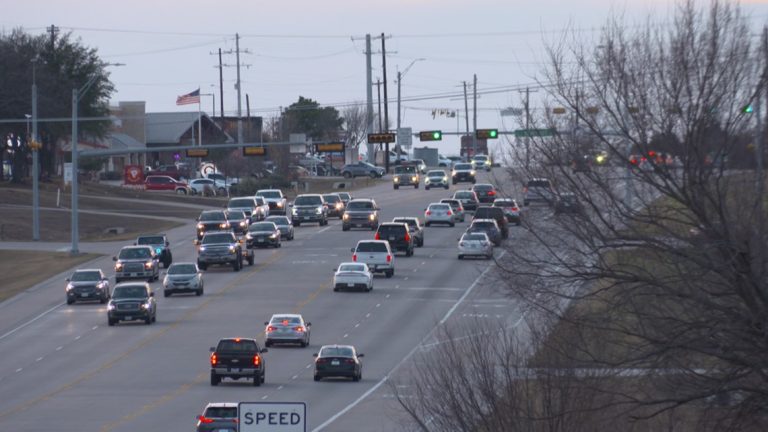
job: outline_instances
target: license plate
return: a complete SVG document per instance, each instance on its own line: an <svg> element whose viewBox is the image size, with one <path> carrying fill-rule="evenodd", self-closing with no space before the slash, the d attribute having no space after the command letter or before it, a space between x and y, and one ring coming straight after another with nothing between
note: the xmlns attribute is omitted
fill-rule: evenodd
<svg viewBox="0 0 768 432"><path fill-rule="evenodd" d="M131 320L133 319L132 316L127 316L126 315L125 320Z"/></svg>
<svg viewBox="0 0 768 432"><path fill-rule="evenodd" d="M258 241L256 242L263 243L264 241L264 239L260 238L256 240Z"/></svg>
<svg viewBox="0 0 768 432"><path fill-rule="evenodd" d="M240 368L231 368L230 371L233 372L240 372Z"/></svg>
<svg viewBox="0 0 768 432"><path fill-rule="evenodd" d="M81 296L84 297L89 297L90 295L90 293L81 293Z"/></svg>
<svg viewBox="0 0 768 432"><path fill-rule="evenodd" d="M351 288L352 286L353 288L355 284L353 283L347 283L347 286Z"/></svg>
<svg viewBox="0 0 768 432"><path fill-rule="evenodd" d="M341 363L337 360L332 360L330 365L337 366Z"/></svg>
<svg viewBox="0 0 768 432"><path fill-rule="evenodd" d="M389 241L394 241L395 239L395 237L394 236L390 236L389 239Z"/></svg>
<svg viewBox="0 0 768 432"><path fill-rule="evenodd" d="M133 277L137 276L137 273L130 273L129 276Z"/></svg>
<svg viewBox="0 0 768 432"><path fill-rule="evenodd" d="M303 218L304 220L308 220L311 218L308 216L304 216Z"/></svg>

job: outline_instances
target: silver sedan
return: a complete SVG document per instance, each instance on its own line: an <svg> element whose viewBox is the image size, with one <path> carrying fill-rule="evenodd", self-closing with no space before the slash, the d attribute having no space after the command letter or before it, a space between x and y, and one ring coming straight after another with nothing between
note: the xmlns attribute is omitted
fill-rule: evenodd
<svg viewBox="0 0 768 432"><path fill-rule="evenodd" d="M294 228L290 218L285 216L270 216L265 219L266 222L272 222L276 225L279 230L281 235L281 239L292 240L294 239Z"/></svg>
<svg viewBox="0 0 768 432"><path fill-rule="evenodd" d="M431 203L425 211L425 225L428 227L433 224L447 224L452 227L455 226L455 217L451 207L449 204L441 203Z"/></svg>
<svg viewBox="0 0 768 432"><path fill-rule="evenodd" d="M335 272L333 280L333 291L339 291L345 289L358 289L370 292L373 288L373 275L365 263L347 262L339 265Z"/></svg>
<svg viewBox="0 0 768 432"><path fill-rule="evenodd" d="M472 232L463 234L458 243L458 259L462 259L466 257L483 257L490 260L493 256L493 245L486 233L480 232Z"/></svg>
<svg viewBox="0 0 768 432"><path fill-rule="evenodd" d="M204 286L202 273L194 262L180 262L171 264L166 273L163 280L164 296L168 298L171 294L178 293L194 293L198 296L202 295L204 290Z"/></svg>
<svg viewBox="0 0 768 432"><path fill-rule="evenodd" d="M276 343L299 343L301 347L309 346L310 340L311 323L304 320L301 314L276 314L271 317L270 321L265 322L266 328L266 332L265 346L268 347Z"/></svg>

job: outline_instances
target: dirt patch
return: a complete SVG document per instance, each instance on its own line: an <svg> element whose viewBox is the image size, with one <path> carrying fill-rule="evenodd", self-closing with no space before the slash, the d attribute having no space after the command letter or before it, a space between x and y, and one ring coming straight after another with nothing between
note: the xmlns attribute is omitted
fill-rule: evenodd
<svg viewBox="0 0 768 432"><path fill-rule="evenodd" d="M5 300L61 272L98 257L96 254L84 254L76 256L71 256L66 252L13 251L0 250L0 272L3 276L3 282L0 286L0 301ZM64 297L64 283L62 279L62 300Z"/></svg>

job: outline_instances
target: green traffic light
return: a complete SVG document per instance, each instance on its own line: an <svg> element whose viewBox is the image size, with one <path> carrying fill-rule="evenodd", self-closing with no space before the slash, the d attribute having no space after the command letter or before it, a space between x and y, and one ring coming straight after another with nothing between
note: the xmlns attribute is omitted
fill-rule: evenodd
<svg viewBox="0 0 768 432"><path fill-rule="evenodd" d="M749 105L747 105L742 108L742 112L748 114L749 114L753 113L753 109L754 110L751 104Z"/></svg>
<svg viewBox="0 0 768 432"><path fill-rule="evenodd" d="M496 138L498 133L497 130L494 129L489 131L489 137L492 138Z"/></svg>
<svg viewBox="0 0 768 432"><path fill-rule="evenodd" d="M439 131L434 131L432 135L433 139L436 140L441 140L441 132Z"/></svg>

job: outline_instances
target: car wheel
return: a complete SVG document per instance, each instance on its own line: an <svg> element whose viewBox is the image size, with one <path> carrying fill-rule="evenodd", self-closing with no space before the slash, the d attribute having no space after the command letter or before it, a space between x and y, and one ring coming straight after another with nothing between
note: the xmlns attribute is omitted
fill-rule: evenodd
<svg viewBox="0 0 768 432"><path fill-rule="evenodd" d="M156 311L154 315L153 313L152 320L153 323L157 321L157 318Z"/></svg>
<svg viewBox="0 0 768 432"><path fill-rule="evenodd" d="M451 227L455 227L455 223L454 222L450 222L452 223L449 223L450 228Z"/></svg>
<svg viewBox="0 0 768 432"><path fill-rule="evenodd" d="M308 342L302 341L301 340L300 345L303 349L304 348L308 346Z"/></svg>
<svg viewBox="0 0 768 432"><path fill-rule="evenodd" d="M371 179L375 179L377 176L378 175L374 172L371 172L369 175L369 176Z"/></svg>
<svg viewBox="0 0 768 432"><path fill-rule="evenodd" d="M115 279L115 283L117 284L121 282L121 279L116 277Z"/></svg>
<svg viewBox="0 0 768 432"><path fill-rule="evenodd" d="M394 270L393 269L391 270L387 270L385 273L385 277L387 278L391 278L394 274Z"/></svg>
<svg viewBox="0 0 768 432"><path fill-rule="evenodd" d="M493 257L493 255L491 254L487 255L486 258L487 260L491 260Z"/></svg>
<svg viewBox="0 0 768 432"><path fill-rule="evenodd" d="M66 302L67 305L70 305L74 303L74 300L70 299L67 299Z"/></svg>
<svg viewBox="0 0 768 432"><path fill-rule="evenodd" d="M265 344L264 342L265 347L270 347L272 346L272 342L267 340L266 342L265 340Z"/></svg>
<svg viewBox="0 0 768 432"><path fill-rule="evenodd" d="M419 189L419 184L418 183L414 185L415 190L416 189Z"/></svg>
<svg viewBox="0 0 768 432"><path fill-rule="evenodd" d="M338 292L339 290L339 288L335 286L334 286L333 290L334 292Z"/></svg>
<svg viewBox="0 0 768 432"><path fill-rule="evenodd" d="M465 257L462 255L458 255L458 259L461 260Z"/></svg>
<svg viewBox="0 0 768 432"><path fill-rule="evenodd" d="M164 291L164 297L170 297L171 293L169 291L165 290Z"/></svg>
<svg viewBox="0 0 768 432"><path fill-rule="evenodd" d="M430 227L431 223L430 222L426 222L425 225L426 227Z"/></svg>
<svg viewBox="0 0 768 432"><path fill-rule="evenodd" d="M348 179L352 177L352 176L351 172L344 172L343 175L344 178L348 178Z"/></svg>
<svg viewBox="0 0 768 432"><path fill-rule="evenodd" d="M197 295L195 296L202 296L204 291L203 292L203 288L199 288L201 289L196 290L195 294Z"/></svg>
<svg viewBox="0 0 768 432"><path fill-rule="evenodd" d="M241 267L241 260L239 259L237 260L235 260L232 265L233 266L233 270L236 272L240 271Z"/></svg>
<svg viewBox="0 0 768 432"><path fill-rule="evenodd" d="M360 375L358 374L359 375L355 375L352 377L352 381L354 382L358 382L360 379Z"/></svg>
<svg viewBox="0 0 768 432"><path fill-rule="evenodd" d="M108 326L114 326L116 321L112 319L108 318Z"/></svg>
<svg viewBox="0 0 768 432"><path fill-rule="evenodd" d="M367 289L368 292L372 291L373 287L372 284L368 286Z"/></svg>
<svg viewBox="0 0 768 432"><path fill-rule="evenodd" d="M315 382L319 382L321 379L321 377L317 375L316 376L315 374L313 378Z"/></svg>
<svg viewBox="0 0 768 432"><path fill-rule="evenodd" d="M301 223L299 222L294 222L294 226L296 227L300 227L301 225Z"/></svg>
<svg viewBox="0 0 768 432"><path fill-rule="evenodd" d="M253 378L253 386L259 387L260 385L261 387L262 379L261 374L257 373L256 373Z"/></svg>
<svg viewBox="0 0 768 432"><path fill-rule="evenodd" d="M343 225L342 227L342 231L349 231L350 229L350 227L346 226Z"/></svg>
<svg viewBox="0 0 768 432"><path fill-rule="evenodd" d="M418 245L419 247L423 247L424 245L424 241L423 239L419 241Z"/></svg>
<svg viewBox="0 0 768 432"><path fill-rule="evenodd" d="M394 190L398 190L399 188L400 187L396 185L392 186L394 187Z"/></svg>
<svg viewBox="0 0 768 432"><path fill-rule="evenodd" d="M105 295L100 298L100 304L105 304L107 302L108 298L108 297L109 296Z"/></svg>
<svg viewBox="0 0 768 432"><path fill-rule="evenodd" d="M187 195L187 194L186 190L182 189L177 189L177 194L182 195Z"/></svg>
<svg viewBox="0 0 768 432"><path fill-rule="evenodd" d="M429 186L425 186L425 190L429 190L431 188Z"/></svg>
<svg viewBox="0 0 768 432"><path fill-rule="evenodd" d="M251 266L254 264L255 256L254 254L250 254L247 259L248 264Z"/></svg>
<svg viewBox="0 0 768 432"><path fill-rule="evenodd" d="M150 325L152 322L152 317L148 315L144 320L144 321L146 325Z"/></svg>
<svg viewBox="0 0 768 432"><path fill-rule="evenodd" d="M448 190L449 188L448 184L447 186L446 184L444 187L445 190Z"/></svg>
<svg viewBox="0 0 768 432"><path fill-rule="evenodd" d="M199 266L200 270L205 271L207 270L207 266L206 264L202 264L198 263L198 268Z"/></svg>
<svg viewBox="0 0 768 432"><path fill-rule="evenodd" d="M211 386L217 386L221 381L221 379L215 372L211 371L210 374L210 382Z"/></svg>

